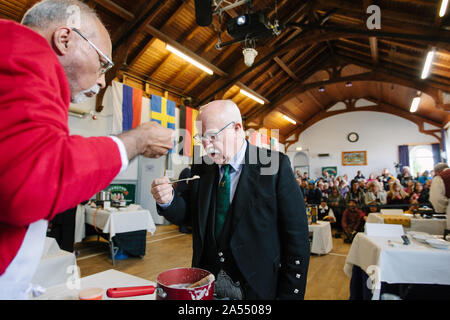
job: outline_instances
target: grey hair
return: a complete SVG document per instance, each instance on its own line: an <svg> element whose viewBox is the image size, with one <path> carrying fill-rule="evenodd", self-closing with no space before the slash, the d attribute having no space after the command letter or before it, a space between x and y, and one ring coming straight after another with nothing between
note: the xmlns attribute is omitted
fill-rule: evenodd
<svg viewBox="0 0 450 320"><path fill-rule="evenodd" d="M435 174L438 174L448 168L449 168L448 164L446 163L441 162L441 163L436 164L434 167Z"/></svg>
<svg viewBox="0 0 450 320"><path fill-rule="evenodd" d="M37 3L26 12L21 22L24 25L29 27L43 30L52 25L67 25L79 28L93 18L98 20L98 17L93 9L84 3L78 0L45 0Z"/></svg>

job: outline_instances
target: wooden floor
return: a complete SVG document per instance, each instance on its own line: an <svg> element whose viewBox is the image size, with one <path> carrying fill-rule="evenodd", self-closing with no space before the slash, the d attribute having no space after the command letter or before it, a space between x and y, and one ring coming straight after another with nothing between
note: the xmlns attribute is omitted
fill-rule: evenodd
<svg viewBox="0 0 450 320"><path fill-rule="evenodd" d="M114 269L149 280L155 281L158 274L168 269L178 267L190 267L192 254L192 235L180 233L176 225L158 226L154 235L147 234L146 255L142 258L129 258L125 260L116 260L114 267L108 255L109 251L107 243L103 241L98 242L96 237L86 239L81 243L76 245L76 249L80 252L77 261L82 277L110 269ZM328 255L312 255L310 261L305 299L310 300L347 300L349 296L349 286L350 280L343 271L345 261L350 245L343 243L343 239L333 239L333 249Z"/></svg>

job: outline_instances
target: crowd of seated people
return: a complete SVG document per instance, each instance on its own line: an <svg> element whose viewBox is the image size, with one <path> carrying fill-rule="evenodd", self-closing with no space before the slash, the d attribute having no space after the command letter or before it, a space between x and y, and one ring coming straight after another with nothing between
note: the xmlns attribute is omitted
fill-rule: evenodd
<svg viewBox="0 0 450 320"><path fill-rule="evenodd" d="M325 170L322 176L315 179L309 177L307 173L296 172L297 180L307 205L317 205L320 209L319 220L328 220L336 230L335 238L343 237L345 243L351 243L356 233L362 231L368 214L372 212L380 212L380 207L387 206L397 207L407 210L421 206L432 207L429 201L429 191L434 171L427 171L415 177L411 173L409 167L404 167L400 174L395 177L385 168L380 175L370 173L367 180L360 169L351 181L347 175L333 177Z"/></svg>

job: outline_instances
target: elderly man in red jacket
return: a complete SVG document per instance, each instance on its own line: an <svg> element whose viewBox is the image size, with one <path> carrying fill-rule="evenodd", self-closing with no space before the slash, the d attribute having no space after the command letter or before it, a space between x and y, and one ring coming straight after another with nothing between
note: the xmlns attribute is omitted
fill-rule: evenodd
<svg viewBox="0 0 450 320"><path fill-rule="evenodd" d="M105 86L105 74L112 65L111 56L111 41L107 31L95 14L88 6L76 0L46 0L35 5L25 15L21 25L14 22L0 19L0 201L2 208L0 215L0 299L27 299L32 288L31 280L37 268L43 250L48 222L57 214L75 206L109 185L116 175L127 168L128 161L140 154L149 157L160 157L173 147L173 131L152 122L146 123L135 129L114 137L98 137L86 138L69 134L68 121L69 102L79 102L94 95Z"/></svg>

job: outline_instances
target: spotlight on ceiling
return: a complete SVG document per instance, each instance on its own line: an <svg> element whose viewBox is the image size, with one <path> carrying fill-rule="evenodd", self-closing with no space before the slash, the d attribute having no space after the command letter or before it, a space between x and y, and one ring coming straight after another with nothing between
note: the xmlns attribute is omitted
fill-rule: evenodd
<svg viewBox="0 0 450 320"><path fill-rule="evenodd" d="M351 87L352 86L352 82L351 81L347 81L349 82L346 82L345 86L347 87Z"/></svg>
<svg viewBox="0 0 450 320"><path fill-rule="evenodd" d="M319 87L318 90L320 92L324 92L325 90L326 89L322 86L323 87Z"/></svg>

